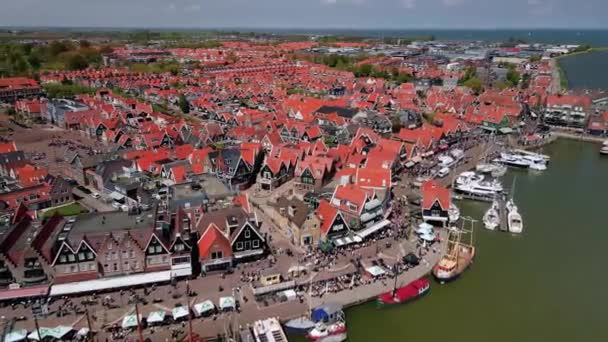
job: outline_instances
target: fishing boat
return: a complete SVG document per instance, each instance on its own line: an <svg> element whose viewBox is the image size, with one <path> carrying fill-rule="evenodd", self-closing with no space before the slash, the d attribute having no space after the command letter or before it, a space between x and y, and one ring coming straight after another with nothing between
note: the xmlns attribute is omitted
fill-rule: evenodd
<svg viewBox="0 0 608 342"><path fill-rule="evenodd" d="M515 204L511 198L506 204L507 212L508 212L507 216L507 220L509 232L514 233L521 233L523 230L523 221L521 215L518 211L518 207Z"/></svg>
<svg viewBox="0 0 608 342"><path fill-rule="evenodd" d="M473 245L473 220L468 219L463 221L463 225L461 229L454 227L449 230L447 252L433 268L432 273L436 280L442 284L449 282L457 278L472 264L475 254L475 248ZM471 230L466 230L464 226L464 221L471 221ZM471 238L468 244L462 241L462 236L465 234Z"/></svg>
<svg viewBox="0 0 608 342"><path fill-rule="evenodd" d="M314 341L321 341L326 342L332 340L331 337L334 336L334 338L343 336L346 337L346 331L347 333L346 324L344 321L337 321L332 323L318 322L315 326L307 335L307 339Z"/></svg>
<svg viewBox="0 0 608 342"><path fill-rule="evenodd" d="M605 144L607 142L604 142L604 145L600 148L600 154L604 155L608 155L608 145Z"/></svg>
<svg viewBox="0 0 608 342"><path fill-rule="evenodd" d="M448 213L448 217L450 222L454 223L458 221L460 217L460 210L456 205L452 204L449 206Z"/></svg>
<svg viewBox="0 0 608 342"><path fill-rule="evenodd" d="M492 203L492 204L488 210L486 212L483 217L483 222L486 229L493 230L500 225L500 209L499 204L495 199Z"/></svg>
<svg viewBox="0 0 608 342"><path fill-rule="evenodd" d="M398 304L402 304L408 302L425 295L429 292L430 288L430 282L426 279L419 279L412 282L404 286L397 288L397 277L395 277L395 285L393 290L382 294L377 297L377 304L382 307L387 306Z"/></svg>

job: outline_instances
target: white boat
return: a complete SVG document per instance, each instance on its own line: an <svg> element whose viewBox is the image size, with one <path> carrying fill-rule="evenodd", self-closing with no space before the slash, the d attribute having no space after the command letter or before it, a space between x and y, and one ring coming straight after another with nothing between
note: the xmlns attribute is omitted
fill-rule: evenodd
<svg viewBox="0 0 608 342"><path fill-rule="evenodd" d="M347 331L346 327L346 323L343 321L336 321L336 322L328 324L322 322L318 322L314 328L307 334L307 338L313 341L330 341L329 337L336 335L346 335Z"/></svg>
<svg viewBox="0 0 608 342"><path fill-rule="evenodd" d="M496 178L501 177L505 175L507 171L507 168L503 165L497 165L499 164L495 165L494 164L495 168L491 173L492 177Z"/></svg>
<svg viewBox="0 0 608 342"><path fill-rule="evenodd" d="M604 155L608 155L608 145L604 145L600 150L600 154Z"/></svg>
<svg viewBox="0 0 608 342"><path fill-rule="evenodd" d="M520 149L516 149L511 152L523 156L527 156L529 157L541 159L546 162L549 162L550 158L550 156L525 150Z"/></svg>
<svg viewBox="0 0 608 342"><path fill-rule="evenodd" d="M448 216L450 223L454 223L458 221L460 217L460 211L458 207L453 204L451 204L448 210Z"/></svg>
<svg viewBox="0 0 608 342"><path fill-rule="evenodd" d="M483 164L480 164L476 165L476 171L485 174L489 174L494 171L495 167L493 164L481 163Z"/></svg>
<svg viewBox="0 0 608 342"><path fill-rule="evenodd" d="M474 172L469 171L461 174L457 177L454 186L454 190L461 193L479 196L493 196L502 192L503 190L502 184L497 180L493 180L489 181L485 180L483 176L479 175Z"/></svg>
<svg viewBox="0 0 608 342"><path fill-rule="evenodd" d="M603 147L608 147L608 139L606 140L604 140L603 143Z"/></svg>
<svg viewBox="0 0 608 342"><path fill-rule="evenodd" d="M524 168L528 168L530 163L529 161L524 159L520 156L515 154L507 153L501 153L499 158L494 160L496 162L510 166Z"/></svg>
<svg viewBox="0 0 608 342"><path fill-rule="evenodd" d="M532 164L528 167L532 170L539 171L545 171L547 168L548 167L544 164L539 164L533 163L535 164Z"/></svg>
<svg viewBox="0 0 608 342"><path fill-rule="evenodd" d="M506 204L507 212L508 212L507 216L507 220L509 232L514 233L521 233L523 230L523 221L521 216L519 212L518 213L518 208L515 204L511 198Z"/></svg>
<svg viewBox="0 0 608 342"><path fill-rule="evenodd" d="M499 215L500 211L498 202L495 199L490 207L486 212L483 217L483 222L486 229L493 230L497 228L495 227L498 227L500 223L500 217Z"/></svg>

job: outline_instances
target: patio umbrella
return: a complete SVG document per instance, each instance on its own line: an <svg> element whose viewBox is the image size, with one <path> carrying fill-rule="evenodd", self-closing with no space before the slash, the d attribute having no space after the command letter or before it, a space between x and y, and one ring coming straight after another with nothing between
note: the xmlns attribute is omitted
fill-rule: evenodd
<svg viewBox="0 0 608 342"><path fill-rule="evenodd" d="M234 297L230 296L226 296L228 297L220 297L219 302L219 306L221 310L232 309L236 308L235 307L235 301Z"/></svg>
<svg viewBox="0 0 608 342"><path fill-rule="evenodd" d="M27 337L27 331L26 329L22 329L20 330L16 330L9 333L5 336L4 342L15 342L23 340Z"/></svg>
<svg viewBox="0 0 608 342"><path fill-rule="evenodd" d="M148 315L147 320L148 323L156 323L164 321L166 315L165 311L155 311L153 312L152 312Z"/></svg>
<svg viewBox="0 0 608 342"><path fill-rule="evenodd" d="M194 305L194 309L197 314L199 316L207 312L211 311L215 309L215 307L212 301L210 300L205 300L204 302L198 303Z"/></svg>
<svg viewBox="0 0 608 342"><path fill-rule="evenodd" d="M172 310L172 315L174 319L179 319L185 317L186 317L189 315L189 311L187 307L181 306L177 306L179 307L174 307Z"/></svg>
<svg viewBox="0 0 608 342"><path fill-rule="evenodd" d="M123 329L125 329L137 326L138 324L138 320L136 316L137 315L128 315L123 318L122 323L121 325ZM141 314L139 318L141 321Z"/></svg>

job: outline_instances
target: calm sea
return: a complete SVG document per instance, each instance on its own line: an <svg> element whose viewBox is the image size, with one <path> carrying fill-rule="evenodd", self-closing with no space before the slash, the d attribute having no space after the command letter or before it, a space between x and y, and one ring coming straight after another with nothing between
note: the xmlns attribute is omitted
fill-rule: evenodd
<svg viewBox="0 0 608 342"><path fill-rule="evenodd" d="M475 41L473 40L499 42L509 40L510 38L521 39L528 42L549 43L578 44L589 44L595 46L608 46L608 29L591 30L559 29L505 29L497 30L475 29L421 29L399 30L368 30L320 29L244 29L237 29L243 31L278 33L309 34L320 35L339 35L354 36L377 37L426 37L433 36L438 40L463 41Z"/></svg>
<svg viewBox="0 0 608 342"><path fill-rule="evenodd" d="M564 57L559 59L560 66L566 75L568 82L568 88L573 89L608 89L608 50L594 51L589 53Z"/></svg>

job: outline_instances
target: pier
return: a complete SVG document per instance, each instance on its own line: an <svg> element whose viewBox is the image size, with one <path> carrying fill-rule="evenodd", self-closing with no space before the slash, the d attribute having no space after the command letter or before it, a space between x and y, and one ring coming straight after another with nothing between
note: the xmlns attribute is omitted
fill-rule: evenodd
<svg viewBox="0 0 608 342"><path fill-rule="evenodd" d="M508 220L507 216L506 201L506 196L500 196L502 197L498 199L499 206L499 210L500 220L499 230L504 232L508 232L508 224L507 220Z"/></svg>

